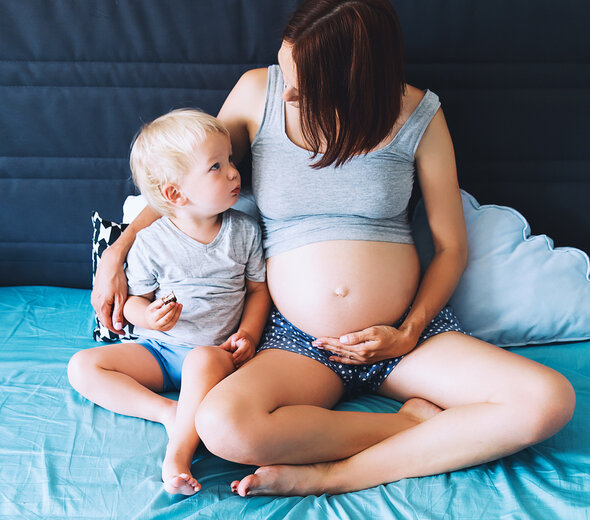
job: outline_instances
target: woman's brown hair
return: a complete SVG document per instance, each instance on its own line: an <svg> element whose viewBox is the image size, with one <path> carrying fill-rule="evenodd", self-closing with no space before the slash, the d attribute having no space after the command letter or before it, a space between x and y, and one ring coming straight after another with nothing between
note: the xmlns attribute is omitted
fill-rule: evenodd
<svg viewBox="0 0 590 520"><path fill-rule="evenodd" d="M326 147L325 154L311 166L320 168L333 164L340 166L356 155L368 152L384 140L391 131L400 113L402 96L405 89L405 78L401 29L395 12L388 0L305 0L293 13L283 34L283 40L290 45L297 73L301 130L304 139L316 157L323 142Z"/></svg>

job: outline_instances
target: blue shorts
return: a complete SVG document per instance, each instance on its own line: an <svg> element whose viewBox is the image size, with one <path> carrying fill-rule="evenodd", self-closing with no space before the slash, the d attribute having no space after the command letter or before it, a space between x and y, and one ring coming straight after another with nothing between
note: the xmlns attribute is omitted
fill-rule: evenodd
<svg viewBox="0 0 590 520"><path fill-rule="evenodd" d="M373 364L355 365L347 365L331 361L329 357L335 355L331 352L313 347L312 343L316 338L302 331L290 323L275 307L271 313L257 351L269 349L278 349L285 350L309 357L323 364L335 372L342 380L345 388L346 396L350 397L358 394L377 391L386 378L404 356L384 360ZM447 306L441 310L428 326L424 330L418 341L417 346L430 337L444 332L455 331L465 333L452 309ZM403 318L399 322L393 326L399 326Z"/></svg>
<svg viewBox="0 0 590 520"><path fill-rule="evenodd" d="M164 383L162 392L180 391L182 368L184 361L187 355L194 347L185 347L172 345L162 342L146 338L139 337L133 342L142 346L148 350L156 359L161 367Z"/></svg>

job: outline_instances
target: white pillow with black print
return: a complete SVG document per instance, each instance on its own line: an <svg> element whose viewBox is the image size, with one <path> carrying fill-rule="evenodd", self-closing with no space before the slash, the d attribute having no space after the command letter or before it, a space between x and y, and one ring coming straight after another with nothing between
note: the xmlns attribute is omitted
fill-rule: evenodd
<svg viewBox="0 0 590 520"><path fill-rule="evenodd" d="M93 286L96 272L101 257L104 251L117 240L128 224L122 224L103 219L98 212L94 211L91 217L93 229L92 242L92 280ZM125 331L125 335L118 335L111 331L101 323L97 316L94 317L96 324L93 331L93 336L96 341L100 341L113 342L125 339L134 339L133 330L133 325L126 325L123 330Z"/></svg>

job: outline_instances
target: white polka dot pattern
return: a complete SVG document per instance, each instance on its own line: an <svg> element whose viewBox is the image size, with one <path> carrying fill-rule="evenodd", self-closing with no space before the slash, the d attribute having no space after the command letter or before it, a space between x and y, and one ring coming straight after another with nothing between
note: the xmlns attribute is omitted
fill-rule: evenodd
<svg viewBox="0 0 590 520"><path fill-rule="evenodd" d="M309 357L325 365L335 372L342 380L345 386L347 397L369 392L375 392L399 362L403 356L384 360L373 364L359 365L346 365L334 362L329 359L334 353L313 347L312 343L316 338L302 331L290 323L277 309L273 308L257 351L269 349L278 349L292 352ZM424 330L417 344L421 343L432 336L445 332L452 331L464 332L451 308L447 306L443 309Z"/></svg>

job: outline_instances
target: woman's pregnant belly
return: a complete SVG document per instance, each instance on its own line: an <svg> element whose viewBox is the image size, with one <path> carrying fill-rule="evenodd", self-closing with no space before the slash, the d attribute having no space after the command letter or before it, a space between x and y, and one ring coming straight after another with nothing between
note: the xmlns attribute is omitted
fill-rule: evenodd
<svg viewBox="0 0 590 520"><path fill-rule="evenodd" d="M413 300L418 285L420 272L418 257L414 245L380 242L356 241L328 241L308 245L271 257L267 262L267 273L269 289L273 300L278 309L293 325L313 336L329 336L336 337L372 326L382 324L391 325L397 321L408 308Z"/></svg>

